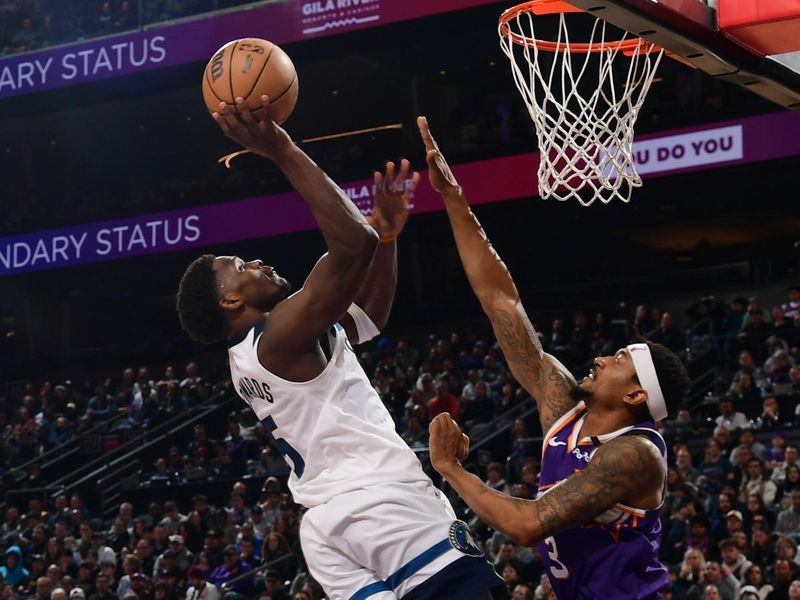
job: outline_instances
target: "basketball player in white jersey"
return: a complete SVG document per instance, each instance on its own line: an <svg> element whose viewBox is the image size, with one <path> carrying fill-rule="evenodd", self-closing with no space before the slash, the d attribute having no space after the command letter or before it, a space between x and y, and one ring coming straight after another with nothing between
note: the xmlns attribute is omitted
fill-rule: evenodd
<svg viewBox="0 0 800 600"><path fill-rule="evenodd" d="M203 343L227 338L232 379L237 392L251 406L292 468L288 484L295 500L309 509L302 520L300 538L311 572L332 600L489 599L488 590L501 582L472 539L466 525L456 519L450 505L424 473L417 458L397 434L393 422L357 360L351 346L376 336L388 318L396 285L396 239L407 218L408 200L420 176L412 174L410 187L403 191L410 165L404 159L398 173L390 162L384 175L375 173L375 208L368 223L344 192L269 117L259 124L239 98L237 115L223 104L214 118L227 136L257 154L274 161L312 210L329 250L314 267L300 290L290 296L290 284L260 260L246 261L234 256L201 256L188 267L179 285L177 307L183 328Z"/></svg>

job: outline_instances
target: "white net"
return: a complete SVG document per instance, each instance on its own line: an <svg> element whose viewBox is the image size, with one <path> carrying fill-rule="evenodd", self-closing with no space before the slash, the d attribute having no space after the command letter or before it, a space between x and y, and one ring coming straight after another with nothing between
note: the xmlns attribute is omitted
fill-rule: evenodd
<svg viewBox="0 0 800 600"><path fill-rule="evenodd" d="M538 177L540 195L544 199L552 197L562 201L576 197L585 207L598 199L605 204L616 198L628 203L634 188L643 185L637 172L632 150L634 126L663 54L663 49L629 34L615 30L602 19L583 13L561 13L547 18L558 20L557 39L547 41L537 40L534 21L540 19L529 10L508 9L501 20L499 30L502 49L511 62L514 79L535 124L540 154ZM570 42L567 20L590 19L587 26L589 41L578 44ZM506 21L506 28L503 19L513 11L517 13ZM607 36L621 36L607 41Z"/></svg>

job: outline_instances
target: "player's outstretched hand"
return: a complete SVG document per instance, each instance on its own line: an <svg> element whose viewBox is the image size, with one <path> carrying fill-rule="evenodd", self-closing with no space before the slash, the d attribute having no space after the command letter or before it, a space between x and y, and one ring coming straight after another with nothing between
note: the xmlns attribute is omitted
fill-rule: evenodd
<svg viewBox="0 0 800 600"><path fill-rule="evenodd" d="M237 97L235 109L224 103L220 103L219 111L211 114L226 136L253 152L273 160L283 152L290 148L293 142L287 133L271 119L269 107L269 100L267 96L262 96L264 115L264 120L259 122L245 103L243 97Z"/></svg>
<svg viewBox="0 0 800 600"><path fill-rule="evenodd" d="M417 121L418 126L426 151L426 159L429 168L428 171L429 179L433 188L443 195L449 192L459 192L460 188L448 164L431 133L428 125L427 118L423 116L418 116Z"/></svg>
<svg viewBox="0 0 800 600"><path fill-rule="evenodd" d="M376 170L374 176L374 185L375 193L372 214L366 218L382 239L393 238L401 232L408 218L409 205L419 180L419 172L413 172L409 183L408 176L410 165L408 160L402 159L398 173L394 162L388 162L384 174Z"/></svg>
<svg viewBox="0 0 800 600"><path fill-rule="evenodd" d="M466 459L469 449L469 437L462 433L460 428L448 413L441 413L434 418L429 426L429 449L431 462L434 468L441 474L445 475L448 469Z"/></svg>

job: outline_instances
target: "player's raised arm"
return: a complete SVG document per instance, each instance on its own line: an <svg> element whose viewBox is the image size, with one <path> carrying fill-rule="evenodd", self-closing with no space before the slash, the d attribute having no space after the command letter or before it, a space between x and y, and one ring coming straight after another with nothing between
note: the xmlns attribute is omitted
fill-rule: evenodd
<svg viewBox="0 0 800 600"><path fill-rule="evenodd" d="M315 347L319 337L345 313L361 287L374 257L378 242L378 235L347 196L291 139L286 132L269 118L259 124L243 102L237 99L238 115L223 105L214 117L227 136L254 152L272 160L281 169L295 189L308 204L322 232L328 251L315 266L301 290L277 306L272 312L265 328L264 341L286 360ZM265 114L269 116L268 101L264 96Z"/></svg>
<svg viewBox="0 0 800 600"><path fill-rule="evenodd" d="M569 396L569 390L576 385L573 376L555 357L545 353L524 308L510 273L492 246L479 222L470 209L463 193L430 131L425 117L418 117L418 125L425 146L431 184L443 197L462 263L470 283L491 323L513 375L538 402L542 430L547 431L554 422L574 405Z"/></svg>
<svg viewBox="0 0 800 600"><path fill-rule="evenodd" d="M463 455L464 436L458 426L447 413L435 417L430 426L430 456L433 467L442 475L483 521L514 539L522 545L529 546L562 530L589 523L620 502L633 507L653 502L653 490L660 490L664 477L663 459L656 445L642 436L619 436L598 449L585 469L577 472L536 500L526 500L505 495L488 487L476 476L463 469L458 458Z"/></svg>
<svg viewBox="0 0 800 600"><path fill-rule="evenodd" d="M341 320L352 343L361 343L373 338L384 328L388 320L395 295L397 280L397 237L404 227L408 217L409 204L419 179L419 173L413 172L409 178L410 163L403 159L398 170L392 162L387 163L385 173L374 172L374 198L372 212L366 219L380 236L380 244L372 264L362 286L355 299L354 305ZM368 317L368 321L362 317L360 310Z"/></svg>

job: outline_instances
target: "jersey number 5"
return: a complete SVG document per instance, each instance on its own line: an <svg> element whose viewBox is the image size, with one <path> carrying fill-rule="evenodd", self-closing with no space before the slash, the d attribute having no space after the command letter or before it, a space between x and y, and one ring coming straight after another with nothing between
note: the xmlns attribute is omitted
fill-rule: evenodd
<svg viewBox="0 0 800 600"><path fill-rule="evenodd" d="M281 455L289 457L292 463L294 472L297 478L301 478L304 472L305 465L304 461L298 452L283 438L276 438L272 433L278 428L272 416L269 416L261 421L265 429L265 433L270 436Z"/></svg>
<svg viewBox="0 0 800 600"><path fill-rule="evenodd" d="M550 570L553 575L556 579L563 580L569 578L569 570L563 563L558 560L558 549L556 543L555 538L551 536L545 539L544 542L548 549L547 553L551 563Z"/></svg>

